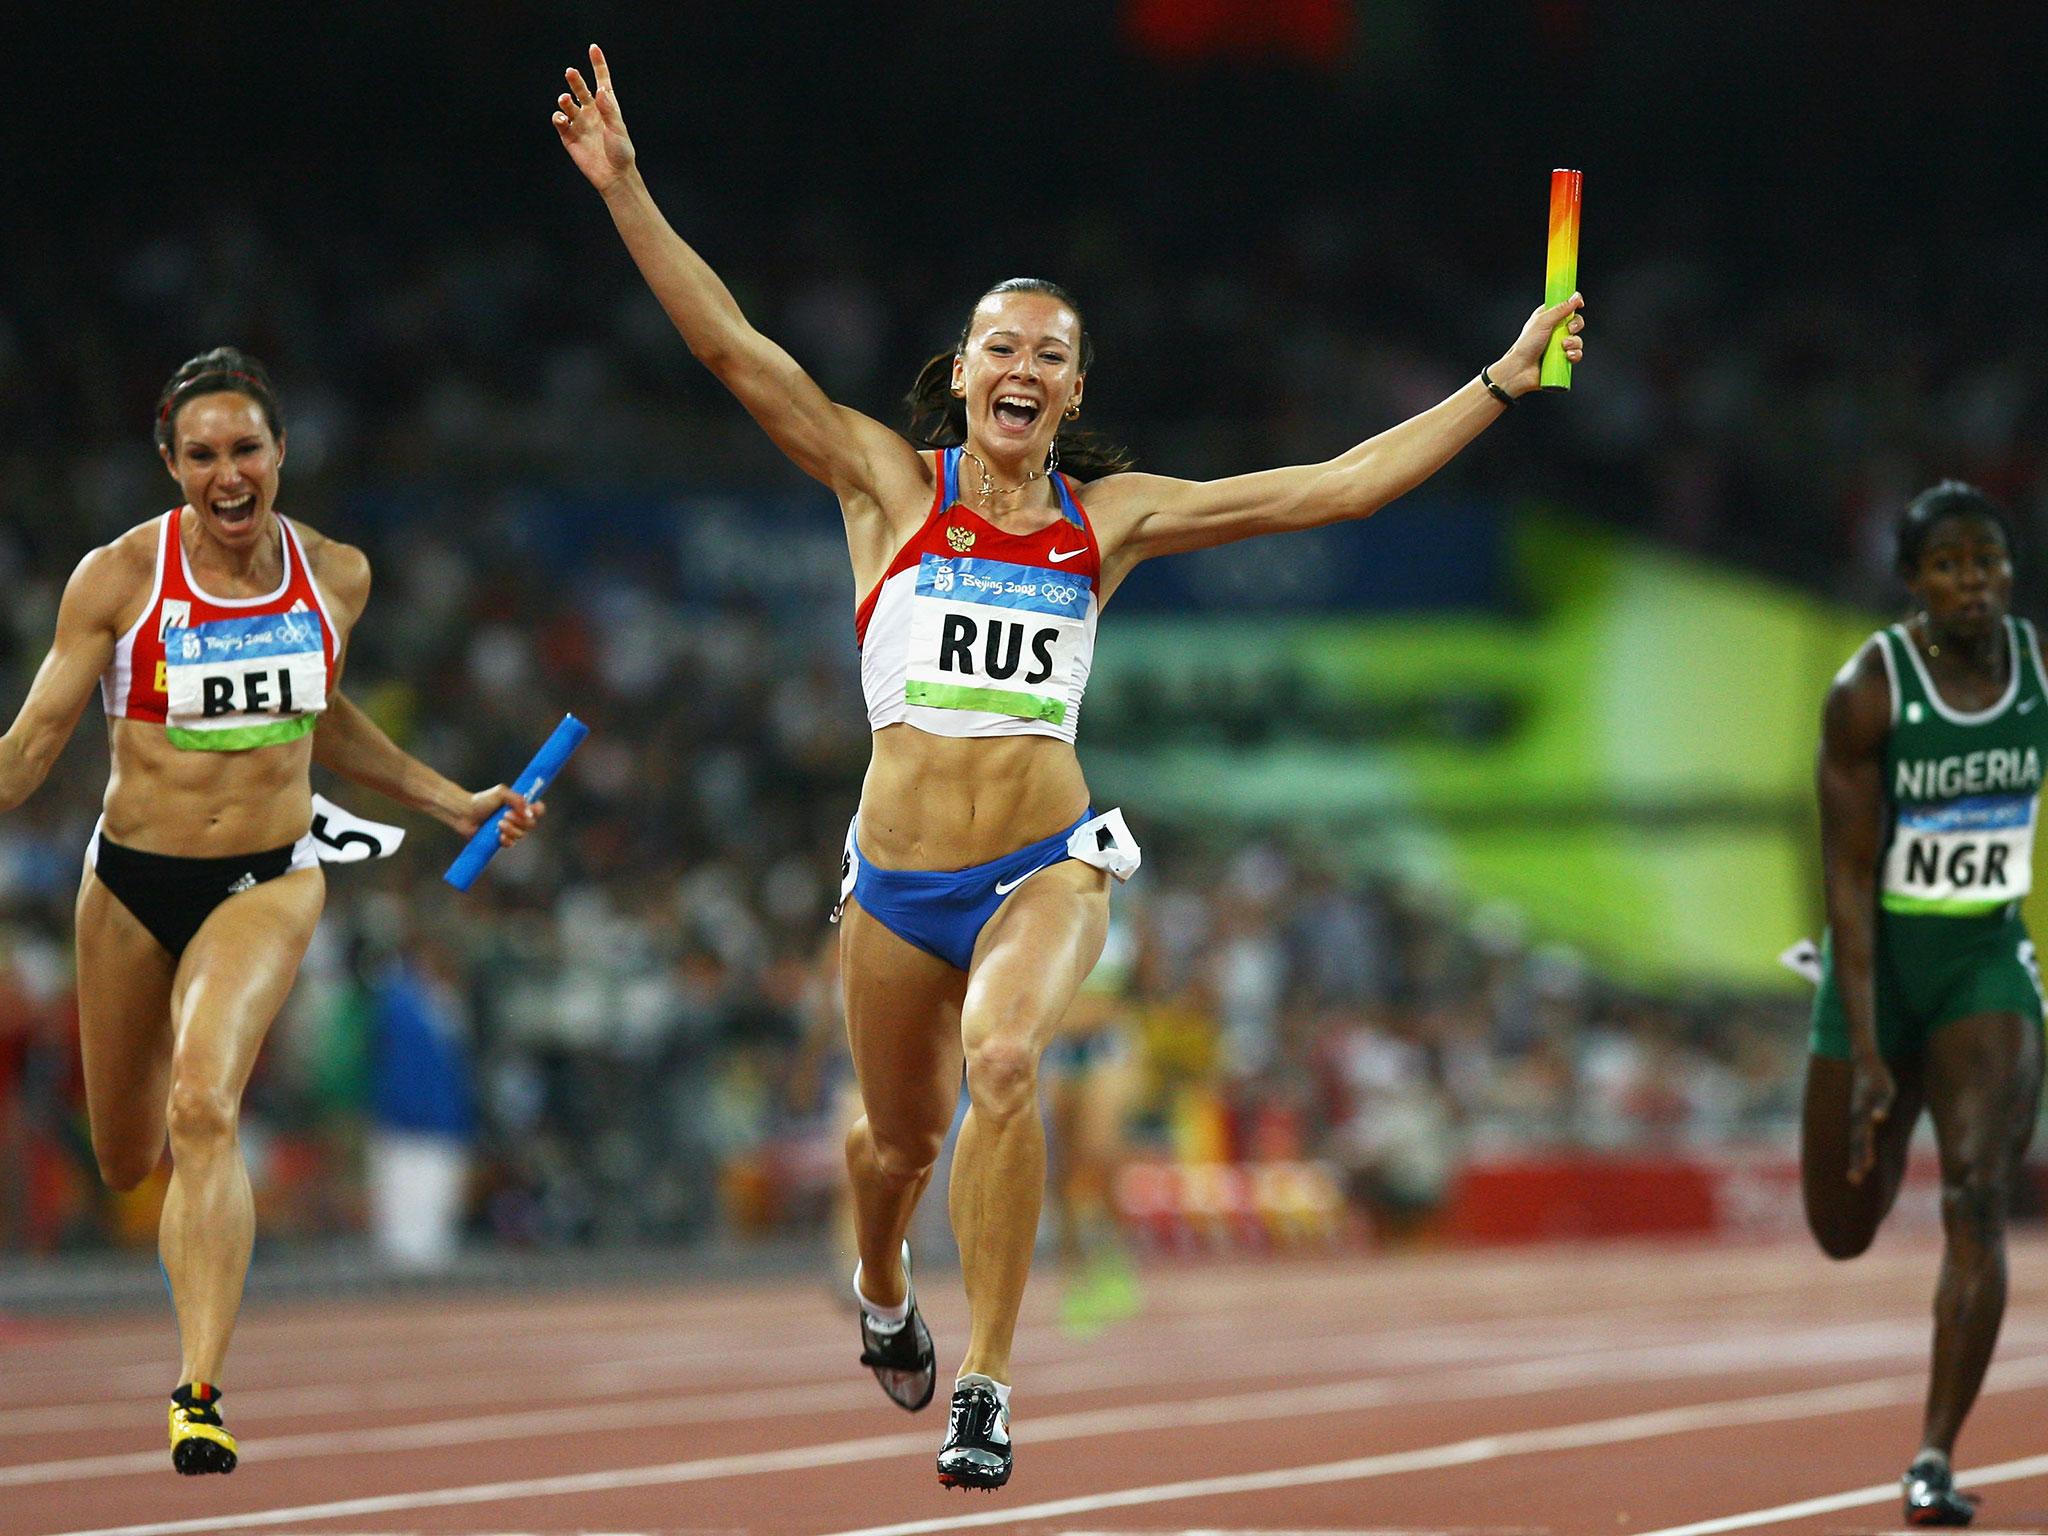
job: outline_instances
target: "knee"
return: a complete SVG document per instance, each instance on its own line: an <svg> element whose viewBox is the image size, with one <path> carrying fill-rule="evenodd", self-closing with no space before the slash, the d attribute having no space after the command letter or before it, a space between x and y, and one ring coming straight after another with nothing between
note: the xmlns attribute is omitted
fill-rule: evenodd
<svg viewBox="0 0 2048 1536"><path fill-rule="evenodd" d="M866 1119L858 1122L848 1137L847 1156L850 1169L857 1173L865 1160L886 1180L895 1184L909 1184L925 1176L936 1163L944 1141L944 1131L885 1131Z"/></svg>
<svg viewBox="0 0 2048 1536"><path fill-rule="evenodd" d="M1989 1244L1998 1242L2002 1236L2008 1201L2007 1181L1993 1168L1985 1164L1969 1164L1944 1179L1941 1194L1941 1209L1944 1228L1950 1239Z"/></svg>
<svg viewBox="0 0 2048 1536"><path fill-rule="evenodd" d="M1036 1109L1038 1053L1023 1041L996 1033L970 1046L966 1058L966 1076L970 1099L977 1110L992 1117L1005 1120Z"/></svg>
<svg viewBox="0 0 2048 1536"><path fill-rule="evenodd" d="M212 1150L232 1141L236 1135L238 1115L235 1099L217 1086L175 1075L167 1105L167 1126L174 1156Z"/></svg>

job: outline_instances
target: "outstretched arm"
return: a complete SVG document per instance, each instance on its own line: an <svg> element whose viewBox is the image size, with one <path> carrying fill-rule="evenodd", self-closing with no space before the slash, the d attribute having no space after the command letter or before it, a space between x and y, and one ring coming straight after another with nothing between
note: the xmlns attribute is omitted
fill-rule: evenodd
<svg viewBox="0 0 2048 1536"><path fill-rule="evenodd" d="M691 350L738 399L782 451L802 469L841 495L866 495L890 504L906 478L922 482L909 496L913 503L921 497L925 472L920 458L905 440L868 416L835 404L785 350L754 329L714 270L671 228L642 181L604 54L595 44L590 49L594 86L573 67L564 73L569 89L559 96L552 122L571 158L602 196L626 247L649 286Z"/></svg>
<svg viewBox="0 0 2048 1536"><path fill-rule="evenodd" d="M313 761L344 778L433 817L465 836L473 834L501 805L513 808L500 825L500 843L516 843L535 825L545 809L501 784L473 794L403 750L362 710L338 690L331 693L314 734Z"/></svg>
<svg viewBox="0 0 2048 1536"><path fill-rule="evenodd" d="M468 837L501 805L512 807L500 825L500 845L515 843L533 827L544 810L502 784L472 794L399 747L369 716L339 690L348 655L345 646L337 659L325 710L320 715L313 737L313 761L346 779L431 816ZM308 552L323 590L329 594L342 635L351 635L369 600L371 569L362 551L304 530L308 537Z"/></svg>
<svg viewBox="0 0 2048 1536"><path fill-rule="evenodd" d="M117 637L116 620L125 589L118 551L110 546L94 550L76 568L61 599L55 637L11 728L0 739L0 814L15 808L40 786L70 738L98 680L111 661Z"/></svg>
<svg viewBox="0 0 2048 1536"><path fill-rule="evenodd" d="M1425 481L1503 414L1506 407L1476 378L1443 402L1324 463L1280 468L1203 483L1135 473L1112 476L1090 487L1089 506L1104 547L1105 565L1124 570L1146 558L1224 544L1263 534L1311 528L1368 515ZM1541 356L1554 326L1568 321L1566 353L1575 363L1583 358L1583 298L1575 294L1563 304L1535 310L1512 348L1488 370L1495 384L1512 397L1536 389Z"/></svg>

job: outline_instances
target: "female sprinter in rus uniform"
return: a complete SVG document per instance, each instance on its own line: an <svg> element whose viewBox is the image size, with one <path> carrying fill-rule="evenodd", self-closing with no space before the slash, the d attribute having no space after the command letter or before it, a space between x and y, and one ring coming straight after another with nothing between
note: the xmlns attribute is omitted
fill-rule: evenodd
<svg viewBox="0 0 2048 1536"><path fill-rule="evenodd" d="M1046 1156L1035 1085L1039 1056L1104 946L1110 875L1129 876L1139 857L1118 813L1094 814L1072 744L1100 607L1141 559L1366 515L1425 479L1537 383L1539 359L1554 326L1569 323L1568 356L1581 356L1579 299L1537 312L1484 381L1332 461L1203 484L1124 472L1125 459L1057 436L1081 410L1090 344L1076 307L1057 287L1031 279L1000 284L976 304L956 351L927 366L913 400L936 452L920 452L885 426L831 401L783 350L751 327L718 277L666 223L640 177L603 55L592 47L593 88L571 69L553 121L574 162L601 194L633 260L689 346L796 464L833 490L843 510L859 603L855 619L874 751L849 845L841 948L848 1029L865 1111L847 1140L857 1217L864 1359L899 1405L920 1409L934 1392L934 1351L912 1299L903 1237L951 1122L964 1064L970 1106L956 1151L949 1198L973 1321L937 1469L948 1486L995 1488L1008 1480L1010 1348L1039 1220ZM1085 485L1056 472L1057 454Z"/></svg>
<svg viewBox="0 0 2048 1536"><path fill-rule="evenodd" d="M155 440L184 503L85 556L63 592L54 642L0 748L0 814L17 806L44 780L98 684L109 720L112 771L75 910L80 1032L92 1140L102 1175L115 1190L134 1189L158 1166L167 1138L174 1163L161 1217L160 1250L179 1323L183 1360L169 1415L173 1464L182 1473L232 1472L239 1452L218 1411L220 1372L241 1298L253 1240L253 1201L237 1133L240 1101L262 1040L291 987L323 905L308 767L319 764L470 834L502 804L501 840L517 841L539 813L502 785L473 795L404 753L337 691L347 640L369 597L370 572L363 554L274 512L285 439L274 394L260 363L226 347L190 360L160 398Z"/></svg>
<svg viewBox="0 0 2048 1536"><path fill-rule="evenodd" d="M2038 966L2018 909L2030 886L2032 844L2048 738L2048 688L2034 626L2009 614L2014 577L2006 518L1975 488L1947 481L1912 501L1899 522L1895 562L1917 605L1912 617L1873 636L1838 676L1826 700L1818 774L1828 926L1803 1115L1803 1188L1808 1221L1824 1252L1843 1260L1866 1250L1898 1194L1921 1107L1930 1109L1939 1148L1944 1243L1922 1447L1904 1476L1906 1520L1919 1525L1968 1525L1974 1504L1955 1490L1950 1461L1955 1437L1980 1388L1999 1330L2006 1298L2004 1229L2011 1188L2034 1125L2041 1081L2043 1011Z"/></svg>

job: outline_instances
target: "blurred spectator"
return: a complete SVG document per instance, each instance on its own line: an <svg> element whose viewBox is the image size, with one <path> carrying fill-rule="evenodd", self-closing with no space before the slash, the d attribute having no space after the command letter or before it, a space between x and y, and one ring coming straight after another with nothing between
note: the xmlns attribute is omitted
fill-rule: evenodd
<svg viewBox="0 0 2048 1536"><path fill-rule="evenodd" d="M455 1256L468 1200L471 1151L477 1127L469 1054L470 1023L464 999L465 973L452 949L431 935L417 934L383 965L372 987L368 1157L371 1233L378 1252L398 1267L417 1270L444 1269Z"/></svg>
<svg viewBox="0 0 2048 1536"><path fill-rule="evenodd" d="M380 1077L376 1138L428 1138L441 1180L472 1157L482 1226L505 1243L663 1242L773 1218L775 1205L733 1170L830 1165L841 1114L820 933L867 749L839 520L685 350L601 229L544 213L554 192L501 112L556 66L548 28L507 25L499 65L456 72L432 157L393 127L357 120L347 176L331 175L329 96L383 29L327 34L314 67L282 46L265 57L308 110L237 149L250 191L228 223L105 173L160 123L161 50L184 24L167 12L96 66L134 96L78 115L78 196L33 199L0 288L0 402L27 428L0 436L0 712L11 715L48 643L63 582L85 548L162 509L148 416L160 379L202 344L248 344L280 378L291 442L285 508L371 552L380 586L350 651L348 686L398 739L465 782L503 777L569 704L596 727L542 835L503 858L461 910L440 904L444 833L427 825L388 867L336 872L321 942L251 1107L278 1131L362 1097L329 1037L358 987L347 958L386 944L393 919L442 936L376 977L379 1019L443 1074L432 1105ZM1812 111L1785 92L1738 113L1708 175L1624 89L1568 102L1573 131L1637 146L1599 171L1585 268L1599 361L1566 411L1532 400L1512 431L1541 431L1543 494L1615 525L1870 605L1891 603L1889 521L1908 493L1944 473L1966 474L2009 501L2023 530L2048 527L2039 286L2048 222L2005 167L2029 81L2007 90L1953 54L1983 30L1926 31L1887 66L1884 28L1814 20L1840 72L1931 105L1967 77L1969 103L1924 143L1907 114ZM1489 116L1414 111L1465 68L1520 78L1526 38L1437 5L1306 76L1261 68L1188 88L1187 60L1134 61L1101 7L1062 7L1077 88L1046 204L1006 249L1079 290L1101 347L1088 415L1133 443L1144 468L1200 477L1325 456L1443 396L1527 314L1533 272ZM1507 1145L1664 1146L1785 1134L1797 1110L1801 1000L1640 995L1542 943L1540 914L1465 911L1444 887L1365 870L1355 852L1159 824L1134 805L1148 866L1120 900L1140 937L1133 998L1143 1134L1197 1157L1288 1139L1350 1168L1385 1214L1427 1209L1462 1156ZM888 421L920 361L951 343L974 295L1006 272L901 165L891 79L939 77L959 37L913 6L858 33L761 25L758 59L725 48L712 97L681 90L649 127L666 204L767 328L847 403ZM66 956L71 904L106 765L90 721L36 799L0 822L0 1243L94 1242L127 1227L97 1189L81 1128ZM1813 178L1748 176L1744 164L1807 165L1847 197L1852 133L1903 183L1943 189L1928 219L1812 195ZM1531 496L1530 457L1489 439L1451 465L1431 492L1503 510ZM1589 44L1687 70L1686 44L1624 7L1586 8ZM1331 192L1324 157L1269 153L1308 140L1373 169L1363 196ZM644 7L646 104L662 94L662 31L696 24ZM867 146L830 124L851 78L881 117ZM1958 209L1945 164L1987 166L1983 210ZM463 18L412 11L430 53L458 48ZM446 1253L446 1215L409 1252ZM791 198L747 195L800 169Z"/></svg>

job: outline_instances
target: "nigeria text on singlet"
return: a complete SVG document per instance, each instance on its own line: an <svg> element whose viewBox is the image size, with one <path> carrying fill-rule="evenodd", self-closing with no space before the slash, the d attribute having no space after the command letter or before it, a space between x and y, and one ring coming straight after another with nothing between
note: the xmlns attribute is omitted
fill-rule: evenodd
<svg viewBox="0 0 2048 1536"><path fill-rule="evenodd" d="M171 745L188 750L240 751L295 740L311 732L326 704L337 647L336 632L294 527L278 514L282 577L274 592L252 598L219 598L199 590L186 559L179 528L186 509L178 507L161 518L155 574L150 597L137 621L120 639L101 682L103 705L108 716L163 723Z"/></svg>
<svg viewBox="0 0 2048 1536"><path fill-rule="evenodd" d="M959 448L935 456L936 489L932 509L856 612L856 634L871 729L902 722L937 735L969 738L1038 733L1073 742L1090 669L1099 607L1100 551L1091 525L1064 475L1051 476L1061 516L1046 528L1024 535L1007 533L958 503Z"/></svg>
<svg viewBox="0 0 2048 1536"><path fill-rule="evenodd" d="M1892 914L1983 915L2024 897L2030 889L2033 838L2048 746L2048 680L2044 680L2034 627L2026 621L2007 618L2004 627L2012 663L2003 697L1982 711L1961 712L1942 700L1905 628L1895 625L1876 636L1887 669L1894 711L1883 766L1889 820L1880 876L1880 906Z"/></svg>

